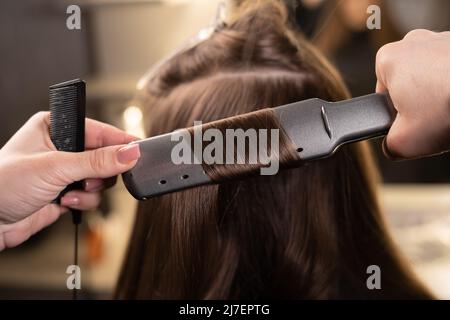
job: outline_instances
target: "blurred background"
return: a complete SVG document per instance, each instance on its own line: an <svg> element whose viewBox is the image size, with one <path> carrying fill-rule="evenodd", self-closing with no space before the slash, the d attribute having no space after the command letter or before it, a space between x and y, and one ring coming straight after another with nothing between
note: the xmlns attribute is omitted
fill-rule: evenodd
<svg viewBox="0 0 450 320"><path fill-rule="evenodd" d="M220 0L1 0L0 8L0 147L4 144L34 112L48 109L48 85L76 78L83 78L87 83L87 116L113 124L137 135L144 136L141 110L131 103L139 79L152 66L214 20ZM353 95L373 93L375 86L374 60L377 49L385 43L401 39L408 31L418 28L425 28L437 31L450 30L450 0L285 0L291 14L292 21L325 54L332 60L341 72ZM397 163L386 161L380 154L380 141L372 141L384 181L379 187L380 201L395 240L419 276L439 298L450 298L450 192L450 153L434 158ZM66 267L72 263L73 247L73 228L68 215L23 245L0 253L0 298L48 298L71 299L71 293L66 288ZM80 237L80 261L82 273L82 286L81 297L89 299L109 298L114 288L133 221L136 203L120 182L108 192L99 210L85 217ZM81 30L67 30L66 25L66 7L74 3L81 7ZM370 14L366 9L374 3L381 8L381 30L368 30L365 23ZM225 1L226 9L230 10L233 1L239 0Z"/></svg>

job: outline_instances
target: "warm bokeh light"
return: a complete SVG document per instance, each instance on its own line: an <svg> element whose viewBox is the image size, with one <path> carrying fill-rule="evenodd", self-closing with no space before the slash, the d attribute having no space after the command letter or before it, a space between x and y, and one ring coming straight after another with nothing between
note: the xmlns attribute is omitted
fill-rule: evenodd
<svg viewBox="0 0 450 320"><path fill-rule="evenodd" d="M123 116L124 126L127 133L140 137L144 137L145 135L143 123L143 114L140 108L136 106L128 106L123 113Z"/></svg>

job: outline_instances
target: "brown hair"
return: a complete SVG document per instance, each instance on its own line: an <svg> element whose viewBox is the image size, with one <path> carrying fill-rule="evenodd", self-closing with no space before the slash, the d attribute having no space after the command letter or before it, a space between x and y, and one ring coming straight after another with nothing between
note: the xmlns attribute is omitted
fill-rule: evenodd
<svg viewBox="0 0 450 320"><path fill-rule="evenodd" d="M169 194L140 203L128 250L116 291L116 298L224 299L229 298L430 298L430 294L410 273L399 257L385 227L374 193L375 170L366 142L343 147L333 157L297 168L285 170L274 176L253 176ZM163 65L149 81L140 98L147 109L149 132L151 136L190 126L197 120L208 122L313 97L329 100L348 99L348 94L336 71L300 36L287 28L285 9L275 1L257 1L257 5L246 8L227 26L215 32L210 39L176 55ZM378 265L382 273L382 290L368 290L366 268L371 265ZM219 180L226 179L236 169L223 166L209 174ZM241 121L238 126L249 127L247 123ZM277 122L268 126L278 127Z"/></svg>
<svg viewBox="0 0 450 320"><path fill-rule="evenodd" d="M200 130L204 133L207 129L218 129L222 134L222 136L226 136L226 131L230 129L237 130L241 130L246 133L248 129L254 129L256 142L254 141L256 150L255 161L250 161L250 146L245 144L241 150L234 144L232 150L225 150L226 156L233 159L233 163L225 163L224 159L219 163L208 164L202 161L203 170L210 178L214 182L218 183L236 179L240 179L253 176L260 173L260 168L266 166L260 157L263 156L265 161L277 161L282 169L298 166L301 161L294 145L286 134L277 117L271 108L266 108L241 115L238 115L221 120L215 121L202 125ZM272 135L273 130L278 130L278 140L275 142L279 144L279 148L272 153L271 147ZM262 138L257 135L260 129L267 130L266 136ZM188 129L193 141L195 136L194 127ZM210 143L203 141L203 152ZM249 144L249 140L243 142Z"/></svg>

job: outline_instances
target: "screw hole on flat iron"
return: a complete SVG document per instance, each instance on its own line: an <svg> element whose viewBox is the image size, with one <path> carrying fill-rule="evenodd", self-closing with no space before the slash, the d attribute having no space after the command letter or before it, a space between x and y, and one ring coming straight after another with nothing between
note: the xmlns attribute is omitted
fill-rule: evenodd
<svg viewBox="0 0 450 320"><path fill-rule="evenodd" d="M297 152L302 152L304 149L300 147L298 149L297 147Z"/></svg>
<svg viewBox="0 0 450 320"><path fill-rule="evenodd" d="M167 183L167 181L165 180L161 180L160 179L159 184L163 185Z"/></svg>
<svg viewBox="0 0 450 320"><path fill-rule="evenodd" d="M182 175L181 178L183 180L184 180L189 178L189 175L185 174L186 175Z"/></svg>

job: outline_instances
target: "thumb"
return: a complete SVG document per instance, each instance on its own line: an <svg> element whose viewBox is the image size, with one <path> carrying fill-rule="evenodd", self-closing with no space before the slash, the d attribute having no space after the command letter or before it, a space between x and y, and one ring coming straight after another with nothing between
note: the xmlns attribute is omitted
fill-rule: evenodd
<svg viewBox="0 0 450 320"><path fill-rule="evenodd" d="M420 124L418 124L414 121L410 119L407 119L399 113L398 113L385 139L383 147L385 155L391 160L412 159L420 156L422 151L421 136L423 132L423 128L420 128Z"/></svg>
<svg viewBox="0 0 450 320"><path fill-rule="evenodd" d="M59 170L65 178L69 179L71 182L83 180L87 178L106 178L118 175L134 167L140 155L139 144L130 144L128 145L110 146L83 152L75 153L63 152L59 153L58 164Z"/></svg>

